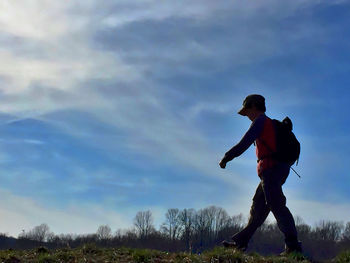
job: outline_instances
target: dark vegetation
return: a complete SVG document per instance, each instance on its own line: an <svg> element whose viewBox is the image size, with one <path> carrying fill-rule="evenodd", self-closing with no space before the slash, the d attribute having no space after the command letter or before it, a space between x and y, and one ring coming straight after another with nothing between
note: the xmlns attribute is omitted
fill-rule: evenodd
<svg viewBox="0 0 350 263"><path fill-rule="evenodd" d="M223 208L211 206L200 210L188 209L181 210L177 209L169 209L165 215L165 220L158 230L155 228L151 211L142 211L137 213L134 219L134 227L127 230L120 229L113 233L108 225L101 225L95 233L82 235L72 234L63 234L57 235L51 232L47 224L42 224L28 231L23 231L17 238L7 237L5 233L0 236L0 249L13 249L17 250L32 249L43 246L51 250L58 249L75 249L91 243L102 249L126 247L140 249L152 249L160 251L193 254L200 254L220 245L222 240L229 239L235 233L242 229L246 222L242 215L230 216ZM299 234L299 238L303 243L303 248L307 257L315 261L328 260L338 256L349 260L340 262L350 262L350 248L350 222L346 223L331 221L321 221L312 227L303 222L298 216L295 220ZM275 223L265 223L255 234L249 245L248 253L257 253L265 256L278 254L283 251L284 245L283 237Z"/></svg>

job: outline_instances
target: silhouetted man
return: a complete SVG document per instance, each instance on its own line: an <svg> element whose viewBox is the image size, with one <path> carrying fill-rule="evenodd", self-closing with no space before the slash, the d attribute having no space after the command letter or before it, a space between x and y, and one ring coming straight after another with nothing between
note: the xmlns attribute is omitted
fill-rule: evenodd
<svg viewBox="0 0 350 263"><path fill-rule="evenodd" d="M222 244L226 247L230 247L245 251L249 241L258 227L262 225L271 211L276 219L279 228L283 233L285 237L285 253L296 252L301 252L301 244L298 240L297 236L297 232L292 214L286 206L286 199L282 191L282 186L285 182L289 174L290 168L290 164L278 161L271 157L271 151L276 151L276 139L275 132L272 120L265 115L266 109L264 96L254 94L246 97L243 103L243 106L238 113L243 116L247 116L252 122L249 129L238 144L233 147L228 151L220 162L220 167L224 169L226 167L226 163L239 156L255 141L256 145L256 154L258 159L257 172L261 180L256 190L250 212L250 215L247 226L241 231L235 234L232 238L233 242L223 241Z"/></svg>

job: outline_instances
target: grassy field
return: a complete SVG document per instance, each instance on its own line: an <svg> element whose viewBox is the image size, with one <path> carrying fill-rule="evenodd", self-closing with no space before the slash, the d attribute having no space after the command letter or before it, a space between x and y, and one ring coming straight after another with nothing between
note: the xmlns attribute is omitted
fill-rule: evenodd
<svg viewBox="0 0 350 263"><path fill-rule="evenodd" d="M52 250L42 247L30 250L0 250L0 263L18 263L22 262L35 263L107 263L115 262L122 263L178 263L182 262L187 263L248 263L293 263L298 262L307 263L311 262L303 256L299 254L292 254L287 257L273 256L264 257L254 253L244 253L231 249L226 249L222 247L217 247L211 250L206 251L201 254L175 253L162 252L157 250L125 248L126 247L116 248L100 248L93 244L88 244L81 247L73 249L64 248L60 249ZM340 255L329 262L336 263L350 263L350 250Z"/></svg>
<svg viewBox="0 0 350 263"><path fill-rule="evenodd" d="M178 263L182 262L189 263L198 263L202 262L215 263L221 263L225 262L232 263L249 263L253 262L266 263L279 263L310 262L300 255L291 255L287 257L263 257L256 254L246 254L230 249L225 249L221 247L214 248L213 250L206 251L199 255L195 254L181 253L170 253L153 250L145 249L117 248L99 248L92 244L88 244L76 249L65 249L49 250L43 247L32 250L25 250L21 251L13 250L4 250L0 251L0 258L1 262L10 263L26 262L45 263L51 263L55 262L66 263L78 263L82 262L87 263L101 262L105 263L110 262L131 263L135 262L139 263L143 262L148 263ZM350 255L344 255L344 260L350 259ZM348 261L333 261L336 262L350 262Z"/></svg>

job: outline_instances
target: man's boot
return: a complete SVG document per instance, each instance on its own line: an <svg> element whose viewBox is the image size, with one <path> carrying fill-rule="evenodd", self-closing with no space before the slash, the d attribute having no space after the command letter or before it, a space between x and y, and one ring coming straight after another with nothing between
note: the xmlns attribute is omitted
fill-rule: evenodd
<svg viewBox="0 0 350 263"><path fill-rule="evenodd" d="M246 251L247 247L247 245L240 244L234 241L231 242L224 240L222 243L223 246L227 248L233 248L235 249L243 252Z"/></svg>
<svg viewBox="0 0 350 263"><path fill-rule="evenodd" d="M285 248L285 250L279 255L282 256L286 256L290 254L291 253L302 253L302 245L301 247L302 243L299 241L296 242L296 243L288 245L286 243Z"/></svg>

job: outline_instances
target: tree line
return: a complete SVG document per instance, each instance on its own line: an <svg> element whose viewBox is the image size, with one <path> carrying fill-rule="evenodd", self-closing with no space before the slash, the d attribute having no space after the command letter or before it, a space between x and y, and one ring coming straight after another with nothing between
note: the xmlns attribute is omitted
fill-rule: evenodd
<svg viewBox="0 0 350 263"><path fill-rule="evenodd" d="M150 210L137 212L133 221L133 227L129 229L119 229L113 232L109 225L100 225L95 233L81 235L73 234L55 234L51 232L47 224L41 224L28 231L23 231L18 237L19 242L30 241L42 243L51 248L62 247L77 247L83 244L92 243L107 247L123 246L139 248L146 248L162 250L173 252L184 251L192 253L200 253L204 250L217 246L225 239L229 239L235 233L241 230L245 226L246 221L242 214L231 216L222 207L210 206L199 210L191 209L182 209L172 208L167 210L163 223L156 229L153 216ZM316 260L320 260L332 258L342 251L350 248L350 222L345 223L336 221L321 220L313 226L306 224L301 217L296 217L295 220L300 239L303 243L304 252ZM265 222L256 232L249 245L249 251L255 251L263 255L280 253L283 249L284 243L283 236L276 223Z"/></svg>

